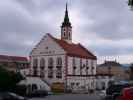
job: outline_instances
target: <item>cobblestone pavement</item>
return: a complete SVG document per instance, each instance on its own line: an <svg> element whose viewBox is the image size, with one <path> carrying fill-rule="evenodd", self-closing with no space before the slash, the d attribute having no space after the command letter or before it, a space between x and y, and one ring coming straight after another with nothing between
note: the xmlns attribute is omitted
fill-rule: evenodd
<svg viewBox="0 0 133 100"><path fill-rule="evenodd" d="M90 94L92 95L88 94L64 94L60 95L51 95L44 98L33 98L29 100L100 100L100 97L99 96L95 94Z"/></svg>

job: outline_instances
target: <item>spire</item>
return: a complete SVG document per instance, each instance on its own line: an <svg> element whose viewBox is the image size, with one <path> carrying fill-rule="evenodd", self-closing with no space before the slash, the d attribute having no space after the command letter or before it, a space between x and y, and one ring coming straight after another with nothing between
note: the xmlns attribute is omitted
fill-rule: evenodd
<svg viewBox="0 0 133 100"><path fill-rule="evenodd" d="M67 4L66 2L66 7L65 12L64 21L62 22L61 29L61 39L64 40L69 43L72 43L72 28L71 24L69 20L68 11Z"/></svg>
<svg viewBox="0 0 133 100"><path fill-rule="evenodd" d="M69 22L69 19L67 7L67 2L66 4L66 9L65 13L64 22Z"/></svg>
<svg viewBox="0 0 133 100"><path fill-rule="evenodd" d="M68 11L67 6L67 2L66 4L66 8L65 13L64 22L62 23L62 27L67 26L71 27L71 23L69 21Z"/></svg>
<svg viewBox="0 0 133 100"><path fill-rule="evenodd" d="M67 2L66 4L66 12L67 10Z"/></svg>

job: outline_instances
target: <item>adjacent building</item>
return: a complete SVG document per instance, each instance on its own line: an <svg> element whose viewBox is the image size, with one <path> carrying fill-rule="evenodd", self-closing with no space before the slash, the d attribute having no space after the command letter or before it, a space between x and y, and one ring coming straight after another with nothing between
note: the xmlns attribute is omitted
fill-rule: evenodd
<svg viewBox="0 0 133 100"><path fill-rule="evenodd" d="M28 72L27 71L29 67L29 62L27 58L27 57L13 56L4 55L0 55L0 65L7 69L7 70L16 72L22 70L24 71L21 71L25 74L26 74L30 73Z"/></svg>
<svg viewBox="0 0 133 100"><path fill-rule="evenodd" d="M108 74L113 76L116 81L126 80L129 79L129 75L126 71L121 64L116 61L105 61L104 63L99 65L97 68L97 74Z"/></svg>
<svg viewBox="0 0 133 100"><path fill-rule="evenodd" d="M98 90L105 89L109 86L110 83L114 82L118 82L125 81L129 80L129 74L127 70L125 70L125 69L121 64L116 61L105 61L104 63L97 66L97 71L96 69L97 75L97 79L96 86Z"/></svg>
<svg viewBox="0 0 133 100"><path fill-rule="evenodd" d="M88 90L95 89L96 87L96 77L95 79L96 72L97 58L93 53L88 50L82 45L80 43L78 44L73 43L72 38L72 27L69 18L68 13L67 6L66 4L66 8L64 20L61 26L61 37L62 38L58 39L54 37L49 33L47 33L33 49L30 54L31 66L30 70L30 74L33 76L40 77L49 84L51 85L55 83L60 83L64 84L65 88L65 89L69 89L74 90L74 89L79 90Z"/></svg>

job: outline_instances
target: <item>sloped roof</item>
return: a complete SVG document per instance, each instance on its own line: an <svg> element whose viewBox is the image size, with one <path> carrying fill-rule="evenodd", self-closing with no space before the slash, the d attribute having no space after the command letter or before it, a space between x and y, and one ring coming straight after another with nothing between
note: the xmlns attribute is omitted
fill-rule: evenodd
<svg viewBox="0 0 133 100"><path fill-rule="evenodd" d="M95 55L94 55L84 47L80 44L68 43L66 41L59 39L54 38L54 37L49 34L48 34L51 38L63 48L67 53L67 55L72 56L74 56L82 58L96 59L97 59Z"/></svg>
<svg viewBox="0 0 133 100"><path fill-rule="evenodd" d="M0 55L0 61L16 61L16 62L20 61L24 62L28 62L28 61L27 57L14 56L2 55Z"/></svg>

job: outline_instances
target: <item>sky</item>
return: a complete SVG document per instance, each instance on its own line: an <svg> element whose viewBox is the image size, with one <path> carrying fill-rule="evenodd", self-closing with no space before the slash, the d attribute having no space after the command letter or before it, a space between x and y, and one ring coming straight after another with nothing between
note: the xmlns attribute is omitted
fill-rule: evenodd
<svg viewBox="0 0 133 100"><path fill-rule="evenodd" d="M60 39L60 27L64 17L65 7L66 2L68 2L69 17L72 24L73 36L73 42L76 43L80 42L83 45L89 50L96 55L98 59L98 63L102 63L106 60L116 60L121 63L133 63L133 11L131 11L127 4L127 0L0 0L0 38L1 36L0 43L0 54L12 55L21 56L26 56L28 57L31 50L40 40L47 32Z"/></svg>

